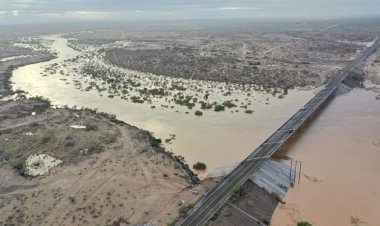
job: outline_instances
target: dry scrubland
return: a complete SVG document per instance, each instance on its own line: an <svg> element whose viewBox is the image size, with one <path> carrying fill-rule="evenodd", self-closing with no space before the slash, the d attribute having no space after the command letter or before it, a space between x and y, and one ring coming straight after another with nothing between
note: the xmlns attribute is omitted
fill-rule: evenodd
<svg viewBox="0 0 380 226"><path fill-rule="evenodd" d="M31 100L22 100L15 102L1 103L0 115L2 123L0 127L0 152L2 159L0 166L0 177L2 182L0 188L0 224L9 225L80 225L84 224L103 225L116 225L123 222L132 224L143 223L159 223L163 224L178 214L179 203L183 201L188 202L194 202L198 197L188 191L191 182L188 174L178 161L166 154L157 141L149 133L115 120L111 120L107 117L87 111L62 110L46 109L46 105L41 105L41 101ZM23 172L22 161L32 153L45 153L56 158L63 160L63 164L52 169L47 176L33 178L20 176ZM73 129L69 125L86 125L87 129ZM23 135L30 132L34 135ZM171 213L170 218L166 213ZM30 114L36 112L35 116Z"/></svg>
<svg viewBox="0 0 380 226"><path fill-rule="evenodd" d="M292 23L236 24L229 26L206 25L199 27L188 25L160 29L151 27L135 29L130 29L126 31L101 31L72 34L66 37L76 38L71 41L75 44L98 46L121 40L127 40L131 42L126 46L109 49L100 49L99 52L105 51L105 59L112 64L134 70L173 77L260 85L267 88L281 88L286 89L310 85L317 86L329 81L358 51L365 48L365 42L370 42L379 34L378 21L339 21Z"/></svg>

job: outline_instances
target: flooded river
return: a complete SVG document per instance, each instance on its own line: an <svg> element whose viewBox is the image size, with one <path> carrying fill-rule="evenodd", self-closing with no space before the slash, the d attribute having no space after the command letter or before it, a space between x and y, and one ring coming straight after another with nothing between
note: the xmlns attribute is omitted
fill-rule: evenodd
<svg viewBox="0 0 380 226"><path fill-rule="evenodd" d="M361 89L355 89L348 94L335 97L319 116L294 144L288 151L287 156L303 162L301 182L289 191L286 197L286 204L278 207L272 220L272 226L295 226L297 221L306 220L314 226L344 226L356 225L375 226L380 225L380 179L379 175L380 169L380 101L375 98L378 94Z"/></svg>
<svg viewBox="0 0 380 226"><path fill-rule="evenodd" d="M118 97L108 98L93 90L86 92L76 89L72 81L74 79L80 79L81 75L73 73L64 76L59 73L47 76L43 76L45 68L53 64L63 65L65 60L74 58L82 54L67 46L67 39L53 36L51 50L57 53L58 58L51 61L21 67L14 71L12 79L14 83L13 88L27 91L32 96L38 95L46 97L52 100L53 104L93 108L116 115L118 119L152 132L155 136L166 140L170 134L176 134L176 139L169 143L164 143L168 150L183 156L189 164L199 161L205 162L210 170L228 164L233 164L243 159L315 94L310 90L290 90L287 96L281 99L266 93L254 93L255 99L252 105L253 114L239 113L206 111L202 117L196 117L194 113L186 114L183 111L179 113L169 109L159 108L153 109L147 104L137 104L126 101ZM266 104L266 98L270 98L269 104ZM246 95L244 93L235 95Z"/></svg>
<svg viewBox="0 0 380 226"><path fill-rule="evenodd" d="M290 157L303 162L301 182L289 191L285 204L278 206L271 225L279 226L292 225L301 220L306 220L315 225L325 226L334 225L379 225L380 219L380 179L378 175L380 171L380 101L375 98L376 94L370 91L356 89L349 93L335 98L294 144L287 154ZM21 67L15 70L12 78L14 89L26 90L31 96L39 95L51 99L53 104L93 108L116 115L120 119L128 123L152 132L156 136L164 140L174 133L177 138L170 143L164 143L167 149L185 157L189 164L199 161L205 162L210 170L226 165L234 164L244 158L314 95L312 90L290 90L288 95L282 99L273 97L269 94L253 93L256 98L252 105L253 114L206 111L202 117L162 108L153 109L147 104L134 104L118 97L108 98L93 90L84 92L74 87L73 79L81 79L81 74L71 73L65 76L59 73L43 77L45 67L54 64L63 65L65 60L74 58L82 54L68 47L66 39L54 37L51 50L57 53L58 58L51 61ZM267 97L271 99L265 104Z"/></svg>

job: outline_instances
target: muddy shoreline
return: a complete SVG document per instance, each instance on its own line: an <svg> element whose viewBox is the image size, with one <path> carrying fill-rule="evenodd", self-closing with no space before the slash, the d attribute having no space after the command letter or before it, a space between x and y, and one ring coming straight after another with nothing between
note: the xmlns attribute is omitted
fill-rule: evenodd
<svg viewBox="0 0 380 226"><path fill-rule="evenodd" d="M16 60L20 62L13 63L13 61L7 62L5 64L10 64L4 72L3 65L4 63L0 63L0 78L1 84L0 95L5 96L15 94L15 92L12 88L10 81L12 74L13 70L26 65L38 63L51 60L55 58L53 55L38 55L38 56L30 58L26 60ZM187 173L193 184L197 184L200 181L196 174L192 171L182 156L177 156L171 152L167 151L161 145L161 139L156 138L148 131L140 129L142 133L146 135L153 148L158 152L163 154L169 157L174 161L178 162ZM137 127L130 125L123 121L116 119L115 116L104 113L100 113L113 122L119 125L131 127L138 129ZM69 110L73 115L79 110L71 109L55 109L55 111L64 111ZM87 109L86 110L94 114L98 113L95 110ZM0 107L4 101L0 99ZM36 104L45 104L45 101L40 103L33 103ZM22 98L24 101L25 99L23 96ZM23 102L19 104L24 104Z"/></svg>
<svg viewBox="0 0 380 226"><path fill-rule="evenodd" d="M163 225L177 215L179 199L194 202L198 197L187 190L201 181L185 162L183 157L175 155L161 146L161 140L154 137L149 131L143 130L119 120L113 115L89 109L52 108L49 101L41 97L26 98L22 91L12 91L10 80L14 68L51 59L54 56L41 55L33 58L9 61L0 63L0 95L6 99L16 93L14 100L0 99L0 177L3 182L0 186L0 224L9 224L26 225L30 224L49 225L54 222L63 225L82 224L103 222L103 225L111 225L116 222L137 224L153 222ZM47 175L35 177L23 177L26 158L33 154L46 154L64 161L61 165L52 168ZM119 211L112 210L120 197L124 196L127 201L119 203ZM84 129L71 128L72 125L85 125ZM86 207L89 197L92 201L91 206ZM105 180L104 185L99 185L99 180ZM145 204L138 204L141 199L145 199ZM63 183L63 188L55 185ZM83 201L78 200L83 193ZM153 207L152 203L162 203ZM115 172L119 175L116 181ZM94 191L99 194L93 197ZM35 204L41 207L32 208ZM167 212L175 214L167 216Z"/></svg>

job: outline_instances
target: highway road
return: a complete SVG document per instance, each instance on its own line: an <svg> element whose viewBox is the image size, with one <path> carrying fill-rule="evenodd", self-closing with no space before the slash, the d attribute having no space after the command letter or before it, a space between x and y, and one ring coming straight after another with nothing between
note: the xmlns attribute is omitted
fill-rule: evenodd
<svg viewBox="0 0 380 226"><path fill-rule="evenodd" d="M273 156L276 151L280 149L283 145L304 123L321 105L327 101L329 97L333 94L338 87L347 77L358 64L363 61L377 49L380 45L380 40L377 40L374 44L361 53L360 55L341 71L339 75L322 90L317 94L276 131L235 168L232 172L225 177L218 184L208 191L205 195L194 207L188 214L187 216L179 220L176 225L181 226L193 226L202 225L206 223L226 202L231 197L233 188L244 184L251 175L260 168L264 161Z"/></svg>

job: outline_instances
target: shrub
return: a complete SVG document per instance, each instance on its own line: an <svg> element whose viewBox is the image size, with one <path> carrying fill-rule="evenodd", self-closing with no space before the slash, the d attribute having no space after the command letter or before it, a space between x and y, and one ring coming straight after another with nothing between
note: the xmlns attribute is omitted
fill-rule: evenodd
<svg viewBox="0 0 380 226"><path fill-rule="evenodd" d="M171 85L173 86L169 89L174 90L185 91L186 89L186 88L180 85L174 84Z"/></svg>
<svg viewBox="0 0 380 226"><path fill-rule="evenodd" d="M114 221L112 225L115 226L125 225L123 224L128 225L130 224L128 220L123 217L119 217L118 220Z"/></svg>
<svg viewBox="0 0 380 226"><path fill-rule="evenodd" d="M238 107L236 106L238 105L233 104L232 101L224 101L222 105L228 108Z"/></svg>
<svg viewBox="0 0 380 226"><path fill-rule="evenodd" d="M14 167L21 176L26 176L26 174L25 161L23 160L19 160L14 166Z"/></svg>
<svg viewBox="0 0 380 226"><path fill-rule="evenodd" d="M88 154L99 153L103 151L105 150L103 149L105 149L103 145L99 144L92 144L87 148Z"/></svg>
<svg viewBox="0 0 380 226"><path fill-rule="evenodd" d="M158 146L162 143L162 139L158 138L156 138L152 137L150 140L150 142L153 148L154 147L160 147Z"/></svg>
<svg viewBox="0 0 380 226"><path fill-rule="evenodd" d="M261 65L261 62L249 62L249 65Z"/></svg>
<svg viewBox="0 0 380 226"><path fill-rule="evenodd" d="M39 123L37 122L32 122L30 125L30 127L35 127L39 126Z"/></svg>
<svg viewBox="0 0 380 226"><path fill-rule="evenodd" d="M72 139L69 139L69 141L68 139L64 145L65 148L71 148L75 146L76 145L76 141Z"/></svg>
<svg viewBox="0 0 380 226"><path fill-rule="evenodd" d="M222 105L215 105L214 107L214 111L218 112L226 110L224 109L226 108Z"/></svg>
<svg viewBox="0 0 380 226"><path fill-rule="evenodd" d="M70 203L75 204L76 200L75 202L75 197L70 196L69 198L68 196L68 201L69 199Z"/></svg>
<svg viewBox="0 0 380 226"><path fill-rule="evenodd" d="M158 88L160 89L156 88L150 89L145 88L143 89L137 90L141 93L140 94L146 95L159 96L164 96L168 94L163 88Z"/></svg>
<svg viewBox="0 0 380 226"><path fill-rule="evenodd" d="M193 169L198 170L205 170L207 168L206 164L201 162L198 162L193 165Z"/></svg>
<svg viewBox="0 0 380 226"><path fill-rule="evenodd" d="M356 73L352 72L354 73L351 73L351 77L354 81L358 81L360 78L360 74Z"/></svg>
<svg viewBox="0 0 380 226"><path fill-rule="evenodd" d="M245 110L245 113L248 114L252 114L253 112L253 110Z"/></svg>
<svg viewBox="0 0 380 226"><path fill-rule="evenodd" d="M189 204L185 206L183 206L178 210L180 215L183 216L185 216L188 212L189 210L193 208L193 204Z"/></svg>
<svg viewBox="0 0 380 226"><path fill-rule="evenodd" d="M42 138L41 143L41 144L45 144L49 142L51 139L51 137L46 135Z"/></svg>
<svg viewBox="0 0 380 226"><path fill-rule="evenodd" d="M196 112L195 110L195 115L198 116L202 116L203 114L203 112L198 110Z"/></svg>
<svg viewBox="0 0 380 226"><path fill-rule="evenodd" d="M98 125L94 124L86 124L85 127L86 125L86 129L84 130L89 131L97 131L98 129Z"/></svg>
<svg viewBox="0 0 380 226"><path fill-rule="evenodd" d="M297 225L298 226L312 226L309 222L305 221L300 221L302 222L298 222Z"/></svg>
<svg viewBox="0 0 380 226"><path fill-rule="evenodd" d="M232 193L233 193L233 197L238 197L243 195L244 189L242 186L238 186L238 187L233 188Z"/></svg>
<svg viewBox="0 0 380 226"><path fill-rule="evenodd" d="M201 103L201 109L206 110L206 109L210 109L214 106L212 104L203 102L203 101L198 102Z"/></svg>
<svg viewBox="0 0 380 226"><path fill-rule="evenodd" d="M144 103L144 99L143 101L140 97L137 96L134 96L130 97L130 98L133 104L134 103Z"/></svg>
<svg viewBox="0 0 380 226"><path fill-rule="evenodd" d="M31 97L30 100L33 100L38 101L44 104L46 108L47 107L51 106L51 101L48 99L44 97L40 96L34 96L36 97Z"/></svg>
<svg viewBox="0 0 380 226"><path fill-rule="evenodd" d="M186 106L189 108L187 109L192 109L195 105L194 100L192 96L185 96L182 95L178 96L178 99L174 99L175 103L182 106ZM190 101L193 100L193 102Z"/></svg>
<svg viewBox="0 0 380 226"><path fill-rule="evenodd" d="M271 223L271 221L269 220L265 220L262 222L266 225L270 225Z"/></svg>

